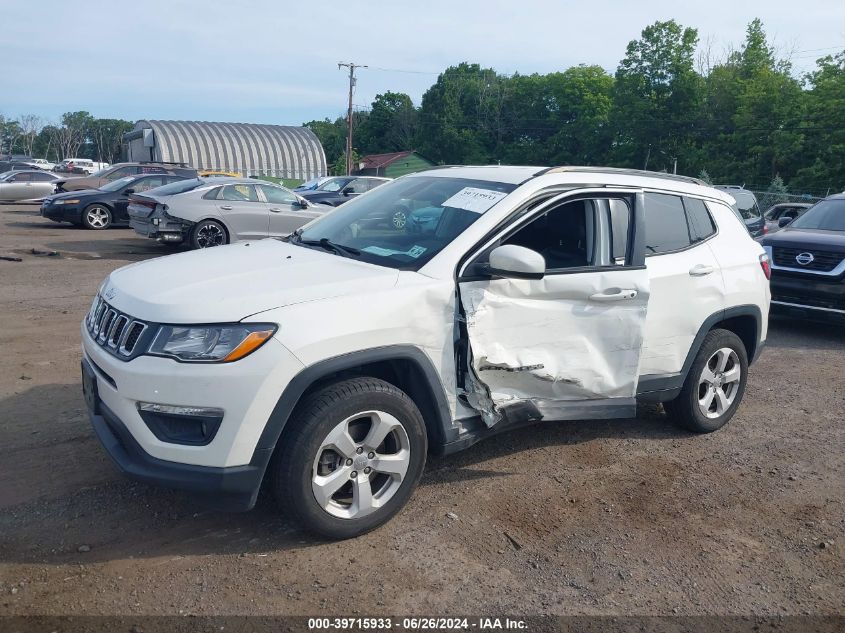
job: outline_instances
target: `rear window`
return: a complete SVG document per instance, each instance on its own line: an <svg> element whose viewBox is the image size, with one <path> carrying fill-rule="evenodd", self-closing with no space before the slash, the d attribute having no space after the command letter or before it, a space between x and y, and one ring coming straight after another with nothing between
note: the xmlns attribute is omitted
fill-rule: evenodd
<svg viewBox="0 0 845 633"><path fill-rule="evenodd" d="M692 243L683 204L680 197L672 195L652 193L645 193L645 246L647 254L665 253L688 247Z"/></svg>
<svg viewBox="0 0 845 633"><path fill-rule="evenodd" d="M200 179L192 179L190 180L182 180L165 185L157 188L156 195L174 195L191 191L208 183Z"/></svg>
<svg viewBox="0 0 845 633"><path fill-rule="evenodd" d="M712 235L716 232L716 228L704 202L702 200L694 198L684 198L684 206L686 210L690 228L690 232L694 241L700 241L705 239Z"/></svg>
<svg viewBox="0 0 845 633"><path fill-rule="evenodd" d="M745 220L761 218L761 213L757 204L756 198L752 193L745 191L731 191L727 192L736 200L736 206L740 216Z"/></svg>

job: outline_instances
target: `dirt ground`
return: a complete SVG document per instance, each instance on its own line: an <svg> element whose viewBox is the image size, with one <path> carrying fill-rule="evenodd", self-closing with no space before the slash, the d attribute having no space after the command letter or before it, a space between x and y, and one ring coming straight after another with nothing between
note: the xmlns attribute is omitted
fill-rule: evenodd
<svg viewBox="0 0 845 633"><path fill-rule="evenodd" d="M0 614L300 614L364 616L383 614L687 614L828 615L845 613L845 329L795 321L773 321L766 351L752 370L744 402L733 422L717 433L699 437L675 428L657 407L643 407L635 420L554 423L501 435L450 458L431 458L421 485L404 511L386 526L354 541L324 543L298 530L267 497L252 512L232 515L209 512L181 494L129 482L117 472L89 428L79 382L79 324L103 278L116 267L164 253L163 248L123 228L94 233L41 219L35 206L0 206L0 255L20 256L23 262L0 262Z"/></svg>

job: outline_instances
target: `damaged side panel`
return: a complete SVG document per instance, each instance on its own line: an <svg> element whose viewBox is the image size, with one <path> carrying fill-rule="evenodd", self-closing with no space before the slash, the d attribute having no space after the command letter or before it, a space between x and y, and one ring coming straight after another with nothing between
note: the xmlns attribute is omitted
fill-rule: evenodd
<svg viewBox="0 0 845 633"><path fill-rule="evenodd" d="M488 427L504 419L562 419L624 417L633 415L648 295L648 271L619 268L620 270L551 275L539 280L500 279L463 283L459 286L470 350L468 373L465 381L467 402L480 412ZM611 303L591 301L591 296L620 288L633 291L633 298Z"/></svg>

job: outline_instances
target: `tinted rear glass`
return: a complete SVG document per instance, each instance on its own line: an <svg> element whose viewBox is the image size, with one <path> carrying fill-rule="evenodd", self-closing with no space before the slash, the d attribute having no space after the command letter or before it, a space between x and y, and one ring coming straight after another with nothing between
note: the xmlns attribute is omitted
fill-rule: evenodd
<svg viewBox="0 0 845 633"><path fill-rule="evenodd" d="M752 193L745 191L727 191L736 201L736 205L742 218L745 219L755 219L761 216L755 197Z"/></svg>
<svg viewBox="0 0 845 633"><path fill-rule="evenodd" d="M645 193L645 216L646 254L652 254L673 251L689 246L691 242L689 230L683 205L680 197L672 195L651 193Z"/></svg>
<svg viewBox="0 0 845 633"><path fill-rule="evenodd" d="M173 195L187 192L209 183L201 179L192 179L190 180L182 180L165 185L157 188L155 194L158 195Z"/></svg>

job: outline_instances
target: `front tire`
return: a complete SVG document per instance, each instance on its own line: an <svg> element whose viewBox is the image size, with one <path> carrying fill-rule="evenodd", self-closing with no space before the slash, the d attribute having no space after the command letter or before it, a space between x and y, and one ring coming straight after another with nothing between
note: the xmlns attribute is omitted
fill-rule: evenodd
<svg viewBox="0 0 845 633"><path fill-rule="evenodd" d="M228 244L229 238L225 228L222 224L213 220L205 220L196 224L190 234L190 245L192 249L201 249Z"/></svg>
<svg viewBox="0 0 845 633"><path fill-rule="evenodd" d="M664 403L664 408L674 420L689 430L699 433L709 433L721 428L731 419L741 402L746 386L748 371L748 362L746 349L740 338L732 332L724 329L714 329L707 334L691 366L680 394L673 401Z"/></svg>
<svg viewBox="0 0 845 633"><path fill-rule="evenodd" d="M330 539L345 539L363 534L387 522L405 505L419 481L425 464L427 449L426 429L418 408L405 393L389 383L375 378L356 378L335 383L314 393L298 408L277 448L271 475L275 494L285 512L289 512L307 529Z"/></svg>
<svg viewBox="0 0 845 633"><path fill-rule="evenodd" d="M97 230L103 230L109 228L112 222L112 215L109 208L99 204L95 204L89 206L84 209L81 218L81 223L86 229Z"/></svg>

